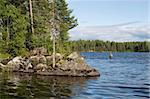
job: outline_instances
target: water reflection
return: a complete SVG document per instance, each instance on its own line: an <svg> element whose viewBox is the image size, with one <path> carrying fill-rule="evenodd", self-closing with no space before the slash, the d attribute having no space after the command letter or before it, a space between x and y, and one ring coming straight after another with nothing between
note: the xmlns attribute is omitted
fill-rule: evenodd
<svg viewBox="0 0 150 99"><path fill-rule="evenodd" d="M98 78L93 78L68 77L49 76L40 76L24 74L12 74L5 73L1 74L0 75L0 86L1 84L0 91L0 98L3 99L66 99L66 98L68 99L77 95L86 87L86 82L89 80L95 80Z"/></svg>

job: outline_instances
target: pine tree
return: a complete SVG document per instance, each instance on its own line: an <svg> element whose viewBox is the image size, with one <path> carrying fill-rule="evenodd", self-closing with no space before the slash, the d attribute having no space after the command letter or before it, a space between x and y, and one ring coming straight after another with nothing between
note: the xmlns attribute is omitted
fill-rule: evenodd
<svg viewBox="0 0 150 99"><path fill-rule="evenodd" d="M25 21L26 16L21 14L21 10L15 7L15 6L4 0L0 0L0 9L1 7L0 15L0 19L2 19L3 23L2 21L2 26L1 30L2 34L2 42L4 42L1 47L4 52L7 52L13 55L17 55L21 54L26 51L25 46L25 34L27 33L26 29L27 25L26 19Z"/></svg>
<svg viewBox="0 0 150 99"><path fill-rule="evenodd" d="M77 26L78 25L77 23L77 19L75 19L75 17L71 15L72 13L72 9L71 11L68 7L68 5L65 0L56 0L55 11L56 12L58 16L57 15L56 20L60 21L58 22L59 26L59 33L60 31L59 37L56 48L57 48L57 49L60 53L64 53L69 51L69 48L67 47L69 43L67 42L69 39L69 35L68 31L73 28Z"/></svg>

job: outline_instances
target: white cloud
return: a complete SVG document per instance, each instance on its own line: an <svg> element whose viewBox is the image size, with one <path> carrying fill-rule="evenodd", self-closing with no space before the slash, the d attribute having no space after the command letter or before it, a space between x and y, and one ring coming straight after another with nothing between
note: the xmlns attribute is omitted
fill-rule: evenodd
<svg viewBox="0 0 150 99"><path fill-rule="evenodd" d="M150 27L149 25L141 26L131 26L129 25L137 22L128 22L130 23L125 23L116 25L106 26L94 26L82 27L78 27L71 30L70 31L70 36L71 38L69 39L74 40L82 39L87 40L93 40L97 39L107 41L105 40L112 41L122 41L120 42L125 41L144 41L149 39L150 37Z"/></svg>

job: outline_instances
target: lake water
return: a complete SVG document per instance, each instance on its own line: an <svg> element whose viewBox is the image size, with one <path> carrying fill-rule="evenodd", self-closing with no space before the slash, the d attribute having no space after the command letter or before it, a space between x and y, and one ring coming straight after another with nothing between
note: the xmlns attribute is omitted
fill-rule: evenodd
<svg viewBox="0 0 150 99"><path fill-rule="evenodd" d="M150 53L134 53L128 52L130 53L123 52L125 53L118 53L120 52L113 53L113 59L109 59L108 57L108 53L104 53L90 52L88 53L85 52L80 54L85 57L87 63L95 68L101 73L101 77L92 77L88 78L84 77L85 78L75 77L54 77L52 76L48 77L31 75L17 74L10 74L6 73L4 74L0 74L0 99L149 99L150 97L150 60L149 62L150 57Z"/></svg>

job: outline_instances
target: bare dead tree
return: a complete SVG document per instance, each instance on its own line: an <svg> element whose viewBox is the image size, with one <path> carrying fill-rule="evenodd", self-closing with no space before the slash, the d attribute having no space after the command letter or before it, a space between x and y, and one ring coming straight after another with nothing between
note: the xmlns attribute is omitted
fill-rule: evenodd
<svg viewBox="0 0 150 99"><path fill-rule="evenodd" d="M56 52L56 39L58 39L59 31L59 24L58 20L55 19L58 17L57 13L55 9L55 0L51 0L52 6L52 17L50 21L51 25L51 33L53 44L53 68L55 68L55 64L56 64L55 60Z"/></svg>
<svg viewBox="0 0 150 99"><path fill-rule="evenodd" d="M29 0L29 4L30 12L30 18L31 30L32 34L34 34L33 19L33 15L32 8L32 0Z"/></svg>

